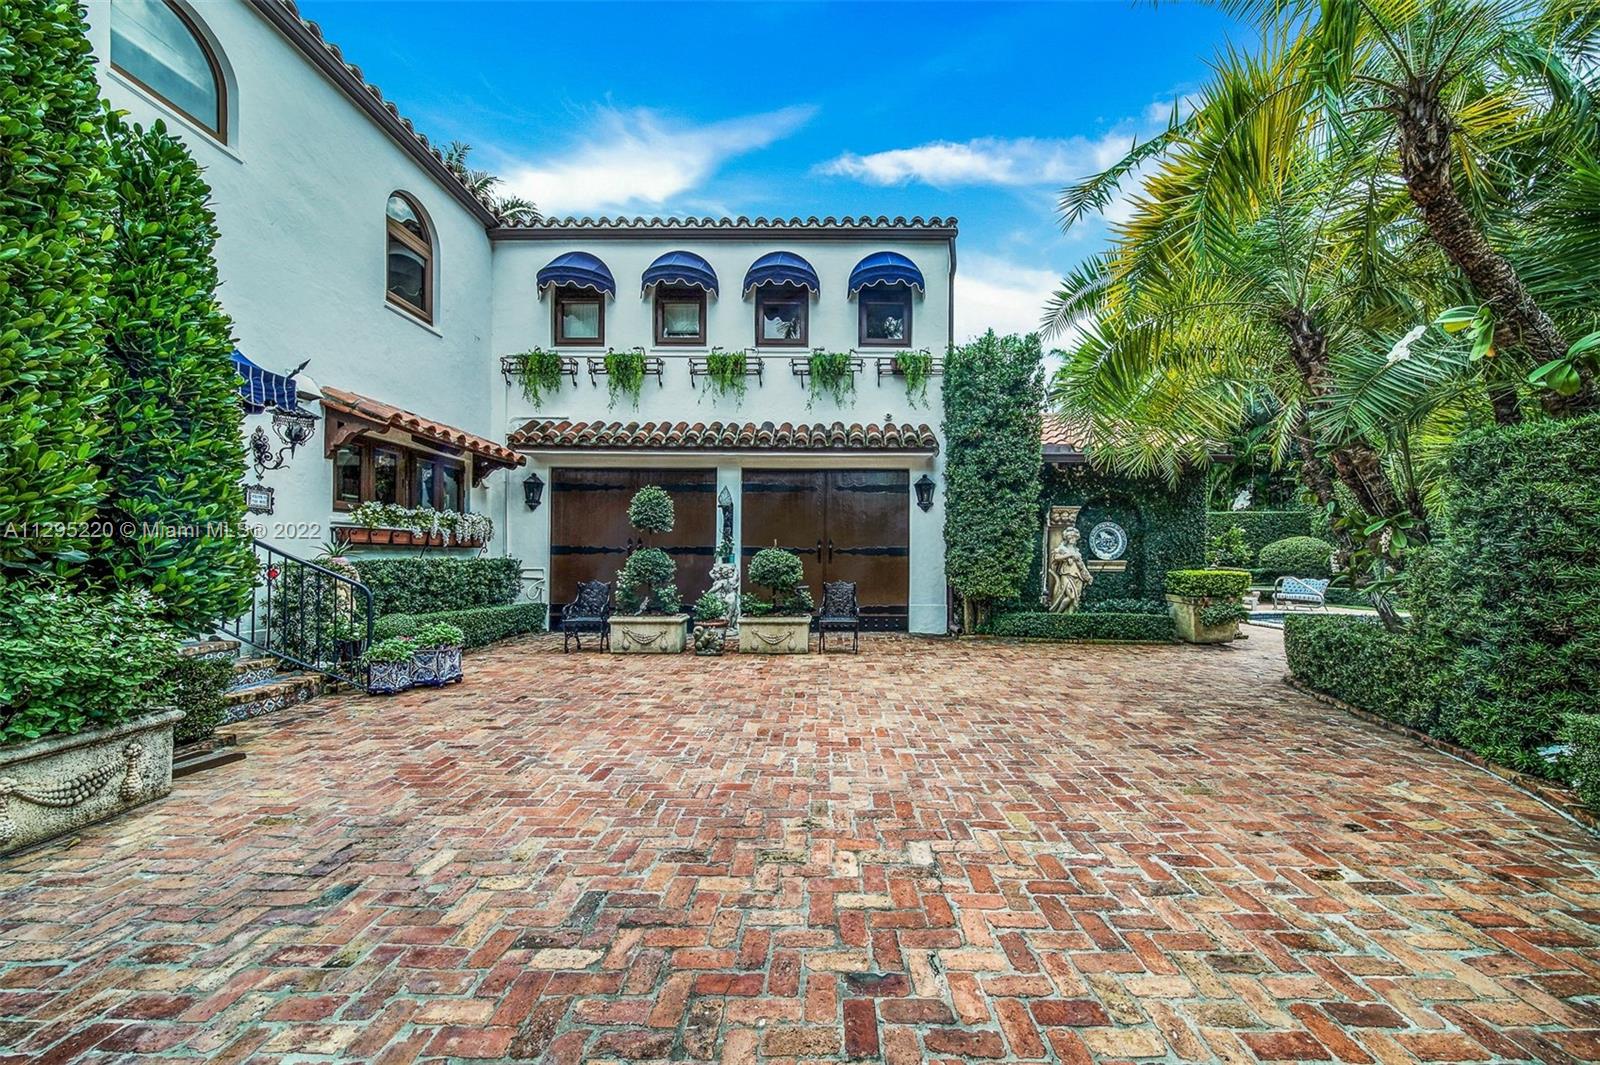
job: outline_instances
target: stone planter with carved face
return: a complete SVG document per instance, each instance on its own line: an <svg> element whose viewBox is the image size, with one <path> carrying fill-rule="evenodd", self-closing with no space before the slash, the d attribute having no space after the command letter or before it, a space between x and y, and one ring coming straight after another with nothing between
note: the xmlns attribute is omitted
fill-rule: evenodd
<svg viewBox="0 0 1600 1065"><path fill-rule="evenodd" d="M613 615L610 619L610 650L614 653L651 653L676 654L684 651L687 640L688 614L667 615Z"/></svg>
<svg viewBox="0 0 1600 1065"><path fill-rule="evenodd" d="M740 653L775 654L804 654L809 652L811 619L809 615L780 616L758 616L742 615L739 620L738 649Z"/></svg>
<svg viewBox="0 0 1600 1065"><path fill-rule="evenodd" d="M65 736L53 736L0 749L0 855L38 844L170 793L174 726L184 716L181 710L166 710L136 718L112 727Z"/></svg>

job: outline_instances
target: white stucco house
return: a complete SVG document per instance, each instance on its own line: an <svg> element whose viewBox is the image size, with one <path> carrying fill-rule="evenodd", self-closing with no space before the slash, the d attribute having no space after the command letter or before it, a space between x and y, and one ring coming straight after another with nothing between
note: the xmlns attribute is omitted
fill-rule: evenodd
<svg viewBox="0 0 1600 1065"><path fill-rule="evenodd" d="M361 553L414 548L409 539L352 527L349 512L368 501L486 514L496 527L487 545L447 548L515 556L541 577L557 612L582 578L612 578L632 544L625 504L641 483L663 484L676 500L679 525L664 546L678 559L680 586L692 601L725 534L744 556L775 542L800 554L815 591L825 579L857 580L869 626L946 631L939 364L952 339L955 219L559 219L507 225L460 181L396 108L283 0L90 0L89 21L105 98L143 125L162 119L204 165L218 221L221 295L259 402L286 386L317 419L311 437L288 452L271 408L250 415L245 430L268 444L255 494L263 540L308 557L330 538L350 540ZM607 352L645 368L638 392L614 388ZM527 352L561 368L555 387L526 388ZM933 358L927 389L909 388L903 370L911 352ZM846 369L830 390L812 388L813 352ZM745 355L742 390L707 371L730 353Z"/></svg>

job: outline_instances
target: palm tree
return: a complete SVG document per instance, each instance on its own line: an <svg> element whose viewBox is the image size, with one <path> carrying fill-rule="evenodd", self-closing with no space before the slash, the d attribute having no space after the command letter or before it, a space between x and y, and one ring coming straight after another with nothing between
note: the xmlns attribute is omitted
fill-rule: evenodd
<svg viewBox="0 0 1600 1065"><path fill-rule="evenodd" d="M451 141L442 155L444 164L461 183L476 197L490 206L503 223L525 223L537 221L540 215L533 202L518 196L497 194L495 190L502 184L502 179L486 170L472 168L467 161L473 147L461 141Z"/></svg>

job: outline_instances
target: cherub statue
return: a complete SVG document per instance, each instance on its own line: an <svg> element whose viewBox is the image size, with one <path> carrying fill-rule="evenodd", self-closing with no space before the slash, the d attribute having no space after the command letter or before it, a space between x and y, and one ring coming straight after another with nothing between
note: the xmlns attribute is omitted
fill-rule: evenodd
<svg viewBox="0 0 1600 1065"><path fill-rule="evenodd" d="M1078 609L1084 589L1095 580L1085 562L1078 546L1080 535L1076 527L1068 527L1063 532L1061 539L1051 556L1049 572L1051 581L1049 608L1050 612L1071 613Z"/></svg>

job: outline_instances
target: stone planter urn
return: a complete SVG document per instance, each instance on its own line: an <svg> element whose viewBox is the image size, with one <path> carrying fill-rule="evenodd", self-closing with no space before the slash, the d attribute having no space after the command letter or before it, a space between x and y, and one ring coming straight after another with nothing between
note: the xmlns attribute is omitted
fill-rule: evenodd
<svg viewBox="0 0 1600 1065"><path fill-rule="evenodd" d="M610 650L614 653L649 653L676 654L684 651L687 640L688 614L666 615L613 615L610 620Z"/></svg>
<svg viewBox="0 0 1600 1065"><path fill-rule="evenodd" d="M367 691L371 694L394 694L410 689L413 685L412 671L414 661L376 662L368 665L368 678Z"/></svg>
<svg viewBox="0 0 1600 1065"><path fill-rule="evenodd" d="M0 854L6 854L56 837L166 795L171 791L174 724L184 716L176 709L146 715L112 727L65 736L53 736L0 749Z"/></svg>
<svg viewBox="0 0 1600 1065"><path fill-rule="evenodd" d="M1237 597L1194 597L1165 594L1178 636L1185 642L1196 644L1221 644L1233 641L1239 634L1239 621L1235 619L1216 625L1205 625L1200 616L1206 608L1219 603L1237 602Z"/></svg>
<svg viewBox="0 0 1600 1065"><path fill-rule="evenodd" d="M435 687L462 681L464 677L462 665L462 648L458 646L441 646L419 649L414 652L411 664L411 682L413 686L424 686Z"/></svg>
<svg viewBox="0 0 1600 1065"><path fill-rule="evenodd" d="M739 634L738 649L740 653L775 654L804 654L809 652L810 615L776 616L757 616L742 615L739 620Z"/></svg>

